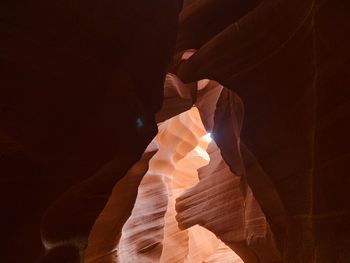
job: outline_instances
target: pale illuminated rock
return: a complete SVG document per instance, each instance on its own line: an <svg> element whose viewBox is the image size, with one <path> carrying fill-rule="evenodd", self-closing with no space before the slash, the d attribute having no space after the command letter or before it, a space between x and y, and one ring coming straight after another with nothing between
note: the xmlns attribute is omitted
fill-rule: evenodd
<svg viewBox="0 0 350 263"><path fill-rule="evenodd" d="M129 191L132 197L136 192L136 188L121 186L122 180L116 186L107 205L96 222L90 237L85 262L204 262L227 262L236 263L238 256L221 242L216 236L206 229L199 226L195 226L183 231L179 229L176 219L175 202L176 198L188 188L194 186L199 182L197 169L209 164L209 156L206 151L210 139L207 135L197 109L192 109L159 125L159 132L154 141L158 148L158 152L153 156L149 163L149 168L140 184L134 208L130 206L120 206L115 200L122 200L126 203L131 204L132 198L124 199L125 191ZM130 214L132 208L132 213L123 226L112 222L114 220L124 218ZM129 172L123 180L130 181L139 175ZM98 236L110 244L106 247L103 242L99 243L95 241ZM103 218L109 215L111 221L107 222Z"/></svg>

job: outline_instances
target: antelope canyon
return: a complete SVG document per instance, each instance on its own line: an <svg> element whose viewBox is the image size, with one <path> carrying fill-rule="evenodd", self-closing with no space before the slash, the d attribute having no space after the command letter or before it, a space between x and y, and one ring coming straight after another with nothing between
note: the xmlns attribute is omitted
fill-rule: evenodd
<svg viewBox="0 0 350 263"><path fill-rule="evenodd" d="M350 263L350 2L339 0L140 0L84 1L76 0L42 1L2 0L0 4L0 126L1 222L2 228L0 262L17 263L306 263Z"/></svg>

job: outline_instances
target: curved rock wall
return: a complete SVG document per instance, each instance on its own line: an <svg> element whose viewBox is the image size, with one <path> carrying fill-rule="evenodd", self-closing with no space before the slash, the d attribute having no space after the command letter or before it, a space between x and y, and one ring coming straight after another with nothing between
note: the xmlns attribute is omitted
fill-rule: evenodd
<svg viewBox="0 0 350 263"><path fill-rule="evenodd" d="M131 173L133 189L125 206L127 212L120 220L117 228L121 227L131 212L136 195L136 187L147 165L148 153L143 156L136 171L129 170L141 156L157 132L157 122L162 122L196 105L206 130L211 132L225 164L228 184L239 185L244 203L244 241L237 242L242 233L238 233L229 245L232 235L223 236L223 231L238 231L230 222L220 225L203 215L205 225L219 236L247 262L251 260L293 262L349 262L349 151L350 147L349 68L349 2L339 0L244 0L213 0L91 1L40 1L5 0L0 2L0 140L1 206L6 215L2 217L4 262L32 262L41 253L39 227L41 217L46 210L41 226L41 237L48 251L42 262L76 262L83 256L91 229L109 199L113 186L127 174ZM201 220L181 205L184 201L179 197L178 213ZM197 186L212 184L213 180L203 174ZM157 238L170 245L173 241L170 236L159 234ZM174 223L164 223L165 231L175 231ZM238 192L236 186L226 189L228 195ZM216 251L232 253L220 244ZM166 71L172 72L167 77L163 95L163 84ZM174 203L173 196L167 195L168 205ZM241 206L233 201L226 204L231 207ZM216 252L208 258L218 259ZM165 202L162 212L167 217ZM226 214L241 218L231 211ZM189 247L196 247L191 241Z"/></svg>

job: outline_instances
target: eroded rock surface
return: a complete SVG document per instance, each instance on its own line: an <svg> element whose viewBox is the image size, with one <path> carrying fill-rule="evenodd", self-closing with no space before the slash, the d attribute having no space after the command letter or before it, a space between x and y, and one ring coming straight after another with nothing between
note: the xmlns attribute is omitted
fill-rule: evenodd
<svg viewBox="0 0 350 263"><path fill-rule="evenodd" d="M345 1L315 0L250 0L246 1L210 0L99 1L65 1L56 2L5 0L0 3L0 106L0 129L2 197L7 216L4 220L4 259L10 262L31 262L39 253L39 219L47 206L51 203L42 222L42 240L49 251L45 260L71 261L75 262L82 258L90 236L101 235L88 250L88 256L112 256L119 245L124 249L124 262L130 255L147 260L181 262L186 254L190 262L227 262L233 262L232 251L222 243L218 243L215 233L247 262L349 262L349 171L350 127L349 88L349 4ZM147 153L141 158L147 146L157 133L157 124L191 108L194 103L197 107L205 129L211 132L217 147L209 145L211 160L208 167L200 169L199 180L181 196L186 187L175 179L182 173L166 173L176 182L158 180L160 200L146 194L133 206L138 184L147 168ZM142 221L143 207L158 201L162 204L153 231L145 242L140 237L147 225ZM131 189L127 199L113 199L112 187L125 191L126 183ZM121 228L130 229L132 224L137 224L136 232L119 240ZM202 197L204 191L221 193L209 200ZM199 239L206 236L207 247L198 246ZM226 205L229 212L219 215L217 209ZM140 170L129 170L139 158ZM163 82L168 68L171 73L167 78L163 95ZM224 184L214 176L219 170ZM176 247L180 250L178 254L168 253ZM199 227L194 224L202 224L214 233ZM108 227L113 222L117 225L111 232ZM192 149L187 145L182 157ZM114 215L115 206L121 206L120 211ZM177 152L168 150L179 160ZM168 65L174 51L174 62ZM204 209L211 201L213 208ZM103 230L90 229L101 225ZM148 190L145 182L140 189ZM174 210L177 197L178 213ZM181 229L177 228L176 213ZM172 145L176 139L165 142ZM109 219L103 225L103 216ZM52 203L64 191L64 195Z"/></svg>
<svg viewBox="0 0 350 263"><path fill-rule="evenodd" d="M44 212L51 202L74 185L80 184L56 201L43 218L42 235L49 247L66 242L76 244L71 240L79 240L80 247L85 245L92 224L103 207L114 185L140 157L148 144L157 132L154 116L162 105L163 85L167 65L170 61L175 44L179 8L177 0L161 1L70 1L48 2L37 0L29 2L19 0L9 1L0 2L0 80L0 124L1 138L5 137L10 144L19 145L17 152L13 153L2 142L0 151L4 153L6 163L1 165L1 191L4 196L11 196L11 206L6 205L9 219L4 219L4 225L17 230L4 236L4 260L8 262L33 262L39 255L37 247L41 247L39 225ZM98 181L90 179L102 166L113 160L117 163L115 173ZM92 181L96 189L92 190L85 185ZM27 171L20 171L17 166L25 166ZM22 190L23 183L27 184L28 190Z"/></svg>

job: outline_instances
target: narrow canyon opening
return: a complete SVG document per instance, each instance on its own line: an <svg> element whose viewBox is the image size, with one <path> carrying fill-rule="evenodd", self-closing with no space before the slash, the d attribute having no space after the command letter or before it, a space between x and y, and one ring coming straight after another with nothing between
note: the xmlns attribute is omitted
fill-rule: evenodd
<svg viewBox="0 0 350 263"><path fill-rule="evenodd" d="M89 244L84 261L89 263L112 260L123 263L134 262L160 262L165 263L174 262L237 263L250 262L257 262L255 252L249 248L245 241L266 237L267 225L265 218L249 187L242 183L242 178L233 173L223 159L219 148L203 124L198 107L192 106L190 109L158 124L158 133L146 149L144 156L151 153L151 157L143 158L131 168L124 178L116 184L107 204L95 223L89 238Z"/></svg>

